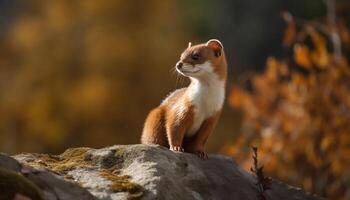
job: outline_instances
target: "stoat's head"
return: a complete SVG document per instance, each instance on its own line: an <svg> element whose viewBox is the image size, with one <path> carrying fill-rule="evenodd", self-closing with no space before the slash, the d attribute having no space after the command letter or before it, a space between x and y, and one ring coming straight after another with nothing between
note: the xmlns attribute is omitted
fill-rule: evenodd
<svg viewBox="0 0 350 200"><path fill-rule="evenodd" d="M185 76L203 80L208 79L215 77L223 80L226 78L226 74L227 66L223 46L220 41L215 39L211 39L206 43L193 46L189 42L188 48L182 53L179 61L176 65L176 70L181 74Z"/></svg>

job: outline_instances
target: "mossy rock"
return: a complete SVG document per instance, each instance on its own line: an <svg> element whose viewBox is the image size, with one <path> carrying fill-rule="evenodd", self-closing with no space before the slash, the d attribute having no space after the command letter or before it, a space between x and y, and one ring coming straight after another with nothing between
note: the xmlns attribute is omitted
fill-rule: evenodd
<svg viewBox="0 0 350 200"><path fill-rule="evenodd" d="M110 190L114 192L127 192L134 198L141 197L143 194L143 190L141 186L131 181L130 182L130 177L126 175L120 175L120 174L119 170L112 168L110 169L101 169L99 173L100 176L103 177L111 182L110 186Z"/></svg>
<svg viewBox="0 0 350 200"><path fill-rule="evenodd" d="M23 159L20 161L24 164L36 168L44 168L55 173L68 181L83 187L91 188L96 186L90 186L97 184L94 182L88 182L92 179L89 176L103 179L98 186L105 188L103 190L109 191L113 193L126 193L129 199L139 199L143 194L143 190L141 186L131 181L129 176L121 175L119 169L123 167L124 159L124 148L112 148L101 150L102 151L89 148L72 148L65 151L65 152L59 155L41 154L30 154L32 158Z"/></svg>
<svg viewBox="0 0 350 200"><path fill-rule="evenodd" d="M239 167L237 163L232 158L221 155L209 155L209 160L203 160L192 154L186 153L175 153L163 147L148 145L118 145L101 149L79 148L69 149L60 155L36 154L17 155L15 158L25 165L29 165L35 168L43 167L54 172L59 176L64 178L81 186L87 190L97 199L109 199L113 200L128 199L180 199L184 200L201 199L241 199L254 200L257 198L256 185L256 178ZM270 200L277 200L281 199L290 200L318 200L319 198L284 184L279 184L272 180L271 189L266 192L266 198ZM61 191L69 190L76 184L70 184L63 188L57 188ZM70 199L82 199L80 195L73 194ZM41 187L35 180L30 179L34 183ZM55 186L62 185L57 180ZM42 182L50 186L50 182ZM28 195L36 195L29 193L25 193ZM10 195L14 195L13 191Z"/></svg>

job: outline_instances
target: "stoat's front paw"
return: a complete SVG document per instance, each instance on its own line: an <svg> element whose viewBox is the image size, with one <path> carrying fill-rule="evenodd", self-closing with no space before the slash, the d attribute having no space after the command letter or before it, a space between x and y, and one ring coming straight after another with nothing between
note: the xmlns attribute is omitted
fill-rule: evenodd
<svg viewBox="0 0 350 200"><path fill-rule="evenodd" d="M207 160L208 158L207 152L206 154L204 151L197 151L196 154L197 156L204 160Z"/></svg>
<svg viewBox="0 0 350 200"><path fill-rule="evenodd" d="M180 146L174 146L170 147L170 150L173 151L180 152L184 152L184 149Z"/></svg>

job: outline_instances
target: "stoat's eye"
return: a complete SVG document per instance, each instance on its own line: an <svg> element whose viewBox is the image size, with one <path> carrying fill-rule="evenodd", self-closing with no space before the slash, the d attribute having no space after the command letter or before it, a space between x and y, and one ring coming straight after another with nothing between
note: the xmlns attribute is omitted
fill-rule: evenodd
<svg viewBox="0 0 350 200"><path fill-rule="evenodd" d="M199 60L200 56L198 53L193 53L195 54L192 54L191 58L194 60Z"/></svg>

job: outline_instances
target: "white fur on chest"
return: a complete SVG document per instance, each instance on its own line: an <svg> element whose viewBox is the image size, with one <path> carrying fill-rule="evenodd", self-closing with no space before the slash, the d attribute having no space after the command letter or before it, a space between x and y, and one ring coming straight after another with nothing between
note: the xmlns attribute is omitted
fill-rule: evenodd
<svg viewBox="0 0 350 200"><path fill-rule="evenodd" d="M221 109L224 102L225 94L225 81L221 80L214 76L210 81L201 81L196 79L192 79L192 84L189 88L187 92L190 101L194 107L194 111L193 122L192 126L189 129L186 134L188 136L195 134L199 129L203 122L205 120L212 116Z"/></svg>

